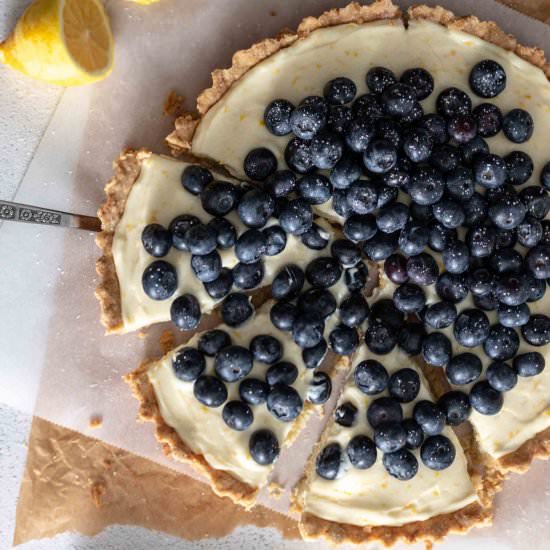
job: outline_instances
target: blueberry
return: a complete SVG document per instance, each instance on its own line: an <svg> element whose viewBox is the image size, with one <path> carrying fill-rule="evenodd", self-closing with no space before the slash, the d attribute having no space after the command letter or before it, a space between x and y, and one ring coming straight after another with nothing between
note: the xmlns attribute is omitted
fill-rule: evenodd
<svg viewBox="0 0 550 550"><path fill-rule="evenodd" d="M172 360L172 365L175 376L179 379L188 382L196 380L203 372L205 370L206 364L204 357L200 351L191 347L185 347L178 350L175 354Z"/></svg>
<svg viewBox="0 0 550 550"><path fill-rule="evenodd" d="M324 249L327 245L329 241L329 234L322 228L314 222L309 230L300 235L300 238L303 244L307 247L314 250L320 250Z"/></svg>
<svg viewBox="0 0 550 550"><path fill-rule="evenodd" d="M213 177L210 171L203 167L198 165L189 165L184 170L181 177L181 184L186 190L194 195L199 195L203 190L213 179Z"/></svg>
<svg viewBox="0 0 550 550"><path fill-rule="evenodd" d="M353 437L349 442L346 449L346 452L350 462L356 469L368 469L375 463L377 455L376 447L372 440L367 436L359 434Z"/></svg>
<svg viewBox="0 0 550 550"><path fill-rule="evenodd" d="M467 94L461 90L451 87L443 90L437 97L436 105L437 113L443 117L448 118L459 115L466 115L470 113L472 106L471 100Z"/></svg>
<svg viewBox="0 0 550 550"><path fill-rule="evenodd" d="M530 186L523 188L520 192L520 197L526 208L528 213L536 219L541 220L546 217L550 209L550 197L547 192L541 186Z"/></svg>
<svg viewBox="0 0 550 550"><path fill-rule="evenodd" d="M193 255L191 259L191 265L193 273L201 282L206 283L212 282L220 276L222 269L222 263L221 258L218 252L215 250L205 255Z"/></svg>
<svg viewBox="0 0 550 550"><path fill-rule="evenodd" d="M541 299L544 297L546 290L546 281L543 279L537 279L531 274L527 274L526 276L527 282L528 280L529 296L527 302L533 302Z"/></svg>
<svg viewBox="0 0 550 550"><path fill-rule="evenodd" d="M404 314L399 310L397 308L391 299L381 299L372 305L370 317L371 322L383 324L392 329L398 331L402 329L404 322Z"/></svg>
<svg viewBox="0 0 550 550"><path fill-rule="evenodd" d="M346 144L351 150L357 153L363 153L369 144L374 139L376 132L376 127L371 118L355 118L347 125L344 132L344 136Z"/></svg>
<svg viewBox="0 0 550 550"><path fill-rule="evenodd" d="M173 301L170 308L170 314L172 322L181 330L186 331L195 329L199 324L201 316L201 311L199 303L195 296L191 294L184 294Z"/></svg>
<svg viewBox="0 0 550 550"><path fill-rule="evenodd" d="M444 143L445 144L436 145L433 149L432 153L429 159L431 165L438 170L444 173L452 172L458 168L462 157L460 149L450 144Z"/></svg>
<svg viewBox="0 0 550 550"><path fill-rule="evenodd" d="M379 230L385 233L393 233L402 229L406 224L409 217L409 210L407 206L400 202L396 202L380 209L376 217L376 222Z"/></svg>
<svg viewBox="0 0 550 550"><path fill-rule="evenodd" d="M369 325L365 334L365 342L370 351L380 355L390 353L397 343L397 335L394 330L381 323L371 323Z"/></svg>
<svg viewBox="0 0 550 550"><path fill-rule="evenodd" d="M216 231L210 226L199 223L191 226L185 231L184 238L185 248L193 254L201 256L209 254L215 250L217 245L217 238Z"/></svg>
<svg viewBox="0 0 550 550"><path fill-rule="evenodd" d="M490 331L490 327L489 320L485 313L476 309L464 309L458 316L454 326L453 334L458 343L462 346L472 348L482 344L488 338Z"/></svg>
<svg viewBox="0 0 550 550"><path fill-rule="evenodd" d="M485 311L493 311L497 310L500 304L493 290L489 293L481 296L475 296L474 294L473 300L474 306L479 309Z"/></svg>
<svg viewBox="0 0 550 550"><path fill-rule="evenodd" d="M422 253L407 259L407 273L411 281L422 286L427 286L435 283L439 274L439 269L436 261L430 254Z"/></svg>
<svg viewBox="0 0 550 550"><path fill-rule="evenodd" d="M257 262L265 253L267 246L267 239L265 234L261 231L257 229L249 229L240 235L235 246L235 255L241 262L246 264Z"/></svg>
<svg viewBox="0 0 550 550"><path fill-rule="evenodd" d="M399 310L407 314L418 313L425 307L426 299L424 291L418 285L411 283L404 283L394 291L393 298L394 303Z"/></svg>
<svg viewBox="0 0 550 550"><path fill-rule="evenodd" d="M406 436L406 440L405 447L408 449L415 449L420 447L424 439L424 434L421 427L413 418L408 418L402 421L402 425L405 430Z"/></svg>
<svg viewBox="0 0 550 550"><path fill-rule="evenodd" d="M270 175L266 180L263 187L265 191L275 198L286 196L293 192L296 186L296 176L291 170L279 170Z"/></svg>
<svg viewBox="0 0 550 550"><path fill-rule="evenodd" d="M413 89L418 100L422 100L428 97L433 92L434 86L434 82L433 78L429 72L422 68L412 68L404 71L400 78L400 82L409 86Z"/></svg>
<svg viewBox="0 0 550 550"><path fill-rule="evenodd" d="M530 317L528 323L521 327L521 332L523 337L526 342L533 346L544 346L550 342L550 318L543 314L535 314Z"/></svg>
<svg viewBox="0 0 550 550"><path fill-rule="evenodd" d="M227 399L228 394L225 386L221 380L213 376L205 375L201 375L195 380L193 387L193 392L196 399L205 406L215 408L223 404Z"/></svg>
<svg viewBox="0 0 550 550"><path fill-rule="evenodd" d="M540 173L540 177L539 178L541 186L543 186L546 190L550 190L550 162L547 162L543 167Z"/></svg>
<svg viewBox="0 0 550 550"><path fill-rule="evenodd" d="M478 129L476 119L471 115L460 114L450 118L448 122L448 134L456 143L461 144L467 143L475 137Z"/></svg>
<svg viewBox="0 0 550 550"><path fill-rule="evenodd" d="M442 432L445 426L446 420L445 414L442 409L432 402L427 400L421 400L416 403L413 410L413 418L421 427L424 433L429 436L433 436Z"/></svg>
<svg viewBox="0 0 550 550"><path fill-rule="evenodd" d="M309 348L318 344L323 339L324 325L324 321L317 316L311 313L300 313L295 317L292 329L292 336L295 343L302 348Z"/></svg>
<svg viewBox="0 0 550 550"><path fill-rule="evenodd" d="M466 227L473 227L482 223L488 217L488 201L480 194L475 191L473 195L470 199L463 201L462 206L465 214L465 218L463 224Z"/></svg>
<svg viewBox="0 0 550 550"><path fill-rule="evenodd" d="M239 383L239 395L242 400L250 405L259 405L266 402L269 391L269 386L264 381L254 378L246 378Z"/></svg>
<svg viewBox="0 0 550 550"><path fill-rule="evenodd" d="M342 273L342 268L336 259L328 257L317 257L308 264L305 273L307 281L314 287L324 289L328 288L336 284L340 278Z"/></svg>
<svg viewBox="0 0 550 550"><path fill-rule="evenodd" d="M377 66L370 69L369 70L366 75L366 82L367 86L372 92L379 93L383 92L387 88L397 82L397 78L391 70L384 67Z"/></svg>
<svg viewBox="0 0 550 550"><path fill-rule="evenodd" d="M291 234L300 235L310 229L313 223L313 215L310 205L303 199L295 199L289 201L284 207L279 214L279 222L284 231Z"/></svg>
<svg viewBox="0 0 550 550"><path fill-rule="evenodd" d="M444 272L439 277L435 286L437 294L441 299L450 301L454 303L458 303L464 300L468 294L468 286L466 276L463 274L455 274L448 272Z"/></svg>
<svg viewBox="0 0 550 550"><path fill-rule="evenodd" d="M490 328L490 332L483 345L486 355L495 360L506 360L512 358L517 353L519 346L519 337L515 330L496 323ZM526 325L522 328L522 332L528 325Z"/></svg>
<svg viewBox="0 0 550 550"><path fill-rule="evenodd" d="M356 349L359 343L359 337L355 328L351 328L342 324L337 326L329 333L329 344L332 351L338 355L346 356L352 354Z"/></svg>
<svg viewBox="0 0 550 550"><path fill-rule="evenodd" d="M144 271L142 277L142 284L143 290L148 297L154 300L165 300L171 297L177 289L178 283L178 278L175 268L168 262L162 260L158 260L151 263Z"/></svg>
<svg viewBox="0 0 550 550"><path fill-rule="evenodd" d="M228 249L234 246L237 238L236 230L232 223L225 218L216 217L211 219L208 223L208 227L212 228L216 234L216 241L217 247L224 249Z"/></svg>
<svg viewBox="0 0 550 550"><path fill-rule="evenodd" d="M433 220L428 227L429 233L428 240L428 244L431 249L437 252L441 252L447 248L453 242L457 239L458 235L456 229L449 228L437 221Z"/></svg>
<svg viewBox="0 0 550 550"><path fill-rule="evenodd" d="M469 418L471 411L471 407L468 395L460 391L448 391L438 400L438 405L445 415L447 424L453 426L458 426Z"/></svg>
<svg viewBox="0 0 550 550"><path fill-rule="evenodd" d="M236 327L241 325L249 319L254 314L254 308L250 301L250 299L245 293L230 293L225 299L221 307L221 316L224 323L231 327Z"/></svg>
<svg viewBox="0 0 550 550"><path fill-rule="evenodd" d="M276 436L270 430L262 429L254 432L251 436L249 442L249 451L254 461L261 465L269 465L275 462L279 454L279 445Z"/></svg>
<svg viewBox="0 0 550 550"><path fill-rule="evenodd" d="M309 140L313 138L315 134L321 130L325 126L327 117L323 108L318 105L310 104L301 105L292 111L290 118L290 123L292 131L298 138Z"/></svg>
<svg viewBox="0 0 550 550"><path fill-rule="evenodd" d="M498 361L491 364L487 369L486 374L487 380L493 389L502 392L510 391L517 383L517 374L511 366L501 361Z"/></svg>
<svg viewBox="0 0 550 550"><path fill-rule="evenodd" d="M533 173L533 162L530 156L526 153L522 151L513 151L504 157L507 170L507 182L513 185L520 185L526 183Z"/></svg>
<svg viewBox="0 0 550 550"><path fill-rule="evenodd" d="M521 200L517 195L511 195L505 194L492 203L489 207L489 216L495 226L501 229L508 230L513 229L520 225L526 214L526 210L525 206Z"/></svg>
<svg viewBox="0 0 550 550"><path fill-rule="evenodd" d="M373 359L361 361L354 369L354 380L356 385L360 391L368 395L375 395L385 390L389 380L389 376L384 366L379 362Z"/></svg>
<svg viewBox="0 0 550 550"><path fill-rule="evenodd" d="M328 114L327 121L327 127L334 132L342 136L347 126L353 119L353 115L351 107L346 105L336 105L332 106Z"/></svg>
<svg viewBox="0 0 550 550"><path fill-rule="evenodd" d="M247 376L252 369L253 363L253 355L247 348L237 345L230 345L223 348L216 354L214 362L214 369L219 378L225 382L235 382L241 380Z"/></svg>
<svg viewBox="0 0 550 550"><path fill-rule="evenodd" d="M397 161L397 151L394 145L389 141L381 139L377 139L370 142L363 154L363 162L366 168L371 172L377 174L381 174L387 172L393 168Z"/></svg>
<svg viewBox="0 0 550 550"><path fill-rule="evenodd" d="M522 109L517 108L511 110L504 116L502 126L502 131L508 139L514 143L523 143L529 140L533 134L534 126L533 118L531 116L528 112Z"/></svg>
<svg viewBox="0 0 550 550"><path fill-rule="evenodd" d="M294 264L288 264L274 277L271 288L273 298L279 300L285 298L291 299L297 296L304 284L305 278L304 273L300 267Z"/></svg>
<svg viewBox="0 0 550 550"><path fill-rule="evenodd" d="M339 473L342 459L342 453L340 445L335 442L329 444L324 447L317 457L316 462L316 471L319 476L327 480L332 480L336 479Z"/></svg>
<svg viewBox="0 0 550 550"><path fill-rule="evenodd" d="M484 98L492 98L500 94L506 88L506 74L503 67L495 61L490 59L479 61L472 69L469 78L469 83L472 90L477 95Z"/></svg>
<svg viewBox="0 0 550 550"><path fill-rule="evenodd" d="M423 340L426 335L426 330L422 322L407 322L399 333L398 345L400 349L409 355L417 355L421 353L422 343Z"/></svg>
<svg viewBox="0 0 550 550"><path fill-rule="evenodd" d="M349 206L354 213L362 215L368 214L376 209L378 200L378 189L372 181L363 180L359 179L352 183L346 192L346 200Z"/></svg>
<svg viewBox="0 0 550 550"><path fill-rule="evenodd" d="M545 358L540 352L529 352L514 357L513 366L518 376L526 377L535 376L541 373L545 367Z"/></svg>
<svg viewBox="0 0 550 550"><path fill-rule="evenodd" d="M403 116L409 113L413 108L417 99L415 89L409 85L401 83L396 83L385 88L381 93L381 97L385 113L391 116Z"/></svg>
<svg viewBox="0 0 550 550"><path fill-rule="evenodd" d="M389 118L376 118L374 122L376 130L376 137L389 141L397 148L400 149L402 144L403 135L403 128L396 120ZM402 168L406 168L406 166L401 166Z"/></svg>
<svg viewBox="0 0 550 550"><path fill-rule="evenodd" d="M328 346L325 340L323 339L316 345L310 348L302 349L302 359L306 368L309 369L314 369L320 366L324 359L328 350Z"/></svg>
<svg viewBox="0 0 550 550"><path fill-rule="evenodd" d="M298 314L298 309L293 303L281 301L273 305L270 311L270 319L273 325L279 329L287 331L291 330L295 319Z"/></svg>
<svg viewBox="0 0 550 550"><path fill-rule="evenodd" d="M354 242L358 242L368 240L373 237L377 230L376 219L373 214L353 214L344 222L343 231L344 235L350 240Z"/></svg>
<svg viewBox="0 0 550 550"><path fill-rule="evenodd" d="M355 328L360 326L368 316L369 309L366 301L360 293L354 293L349 295L346 299L341 302L339 309L340 319L343 325L351 328Z"/></svg>
<svg viewBox="0 0 550 550"><path fill-rule="evenodd" d="M310 313L324 319L333 314L337 306L336 300L331 292L325 289L311 288L301 294L298 299L298 308L304 313Z"/></svg>
<svg viewBox="0 0 550 550"><path fill-rule="evenodd" d="M536 279L548 279L550 276L550 245L537 245L537 246L529 250L526 256L526 263L528 268Z"/></svg>
<svg viewBox="0 0 550 550"><path fill-rule="evenodd" d="M222 417L227 426L236 431L245 431L252 423L254 417L251 408L244 402L236 400L237 401L229 401L224 407L222 411Z"/></svg>
<svg viewBox="0 0 550 550"><path fill-rule="evenodd" d="M425 361L430 365L437 367L443 367L447 365L451 358L452 348L451 343L447 336L439 332L432 332L425 337L422 343L422 355Z"/></svg>
<svg viewBox="0 0 550 550"><path fill-rule="evenodd" d="M278 420L284 422L289 422L295 419L301 413L303 406L303 402L298 393L293 387L283 384L276 384L270 391L267 398L267 410Z"/></svg>
<svg viewBox="0 0 550 550"><path fill-rule="evenodd" d="M435 218L438 221L444 226L452 229L460 227L463 223L465 218L465 214L459 202L453 199L447 198L442 198L440 201L433 205L433 210Z"/></svg>
<svg viewBox="0 0 550 550"><path fill-rule="evenodd" d="M335 213L343 218L347 218L353 213L350 205L347 199L347 190L343 189L333 189L332 204L332 208Z"/></svg>
<svg viewBox="0 0 550 550"><path fill-rule="evenodd" d="M527 304L521 304L516 306L512 306L500 304L497 311L499 323L506 327L511 327L511 328L523 326L529 321L530 311Z"/></svg>
<svg viewBox="0 0 550 550"><path fill-rule="evenodd" d="M517 232L515 229L507 230L499 228L495 228L496 240L496 249L509 249L515 245L517 241Z"/></svg>
<svg viewBox="0 0 550 550"><path fill-rule="evenodd" d="M447 129L447 124L444 118L437 114L433 113L428 114L424 115L419 123L419 126L429 131L432 135L434 139L435 143L440 145L444 143L448 140Z"/></svg>
<svg viewBox="0 0 550 550"><path fill-rule="evenodd" d="M543 236L541 242L541 243L546 245L550 245L550 220L542 220L541 223L543 231Z"/></svg>
<svg viewBox="0 0 550 550"><path fill-rule="evenodd" d="M308 96L301 100L298 107L305 106L313 106L317 108L326 115L329 110L329 105L323 97L316 95L311 95L313 96Z"/></svg>
<svg viewBox="0 0 550 550"><path fill-rule="evenodd" d="M353 292L363 290L367 282L368 276L368 269L365 263L362 262L351 268L344 269L344 281L348 291Z"/></svg>
<svg viewBox="0 0 550 550"><path fill-rule="evenodd" d="M268 335L257 335L250 341L250 351L255 361L270 365L280 360L282 356L283 350L281 343L275 337Z"/></svg>
<svg viewBox="0 0 550 550"><path fill-rule="evenodd" d="M374 431L374 440L376 447L385 453L389 453L394 452L404 447L406 442L406 432L400 422L384 422L377 427Z"/></svg>
<svg viewBox="0 0 550 550"><path fill-rule="evenodd" d="M387 472L393 477L401 481L406 481L412 479L416 474L418 470L418 462L414 455L409 451L405 449L401 449L392 453L387 453L383 455L383 465Z"/></svg>
<svg viewBox="0 0 550 550"><path fill-rule="evenodd" d="M352 106L352 113L355 118L377 118L383 116L383 105L380 96L374 93L368 93L360 96L355 100Z"/></svg>
<svg viewBox="0 0 550 550"><path fill-rule="evenodd" d="M482 103L474 108L472 113L478 128L478 134L482 137L493 137L501 130L503 117L501 110L496 105L489 103Z"/></svg>
<svg viewBox="0 0 550 550"><path fill-rule="evenodd" d="M372 401L367 408L367 420L374 430L385 423L401 423L403 416L401 405L396 400L390 397L381 397Z"/></svg>
<svg viewBox="0 0 550 550"><path fill-rule="evenodd" d="M479 227L470 228L466 236L466 242L472 257L478 258L490 256L494 251L496 244L496 233L492 227L486 226L477 226Z"/></svg>
<svg viewBox="0 0 550 550"><path fill-rule="evenodd" d="M224 216L230 212L237 204L239 197L239 191L235 186L228 182L224 181L213 181L202 191L200 196L203 209L210 214L214 216Z"/></svg>
<svg viewBox="0 0 550 550"><path fill-rule="evenodd" d="M265 256L274 256L282 252L286 248L287 240L287 236L284 230L280 226L276 225L272 225L263 229L263 233L266 239L266 243Z"/></svg>
<svg viewBox="0 0 550 550"><path fill-rule="evenodd" d="M339 406L334 410L335 422L338 424L345 427L350 427L355 424L358 410L351 402L345 402Z"/></svg>
<svg viewBox="0 0 550 550"><path fill-rule="evenodd" d="M443 252L442 259L444 265L448 272L455 274L463 273L467 271L470 265L470 259L469 250L466 244L461 241L456 240L451 242Z"/></svg>
<svg viewBox="0 0 550 550"><path fill-rule="evenodd" d="M431 328L440 329L451 326L457 318L457 310L455 305L451 302L445 301L441 301L429 305L424 314L423 319Z"/></svg>
<svg viewBox="0 0 550 550"><path fill-rule="evenodd" d="M403 144L403 150L409 159L414 162L418 163L427 161L431 154L434 146L434 139L431 133L427 130L423 128L413 128L405 136Z"/></svg>
<svg viewBox="0 0 550 550"><path fill-rule="evenodd" d="M204 354L211 357L215 356L221 349L230 345L231 345L231 338L228 333L220 329L213 329L202 334L198 342L198 350Z"/></svg>
<svg viewBox="0 0 550 550"><path fill-rule="evenodd" d="M523 258L516 250L509 248L503 248L495 251L489 259L488 267L496 274L513 273L519 274L523 268Z"/></svg>
<svg viewBox="0 0 550 550"><path fill-rule="evenodd" d="M332 192L332 188L329 180L327 177L320 174L309 174L302 177L297 183L297 189L300 196L308 203L314 205L325 203L330 199Z"/></svg>
<svg viewBox="0 0 550 550"><path fill-rule="evenodd" d="M507 273L502 275L497 282L495 289L496 296L500 303L510 306L517 306L526 302L529 296L529 290L528 281L524 276L511 273Z"/></svg>
<svg viewBox="0 0 550 550"><path fill-rule="evenodd" d="M488 381L484 380L474 384L470 391L470 403L475 410L481 414L486 415L495 415L501 410L503 403L503 398L502 393L496 390L490 385Z"/></svg>
<svg viewBox="0 0 550 550"><path fill-rule="evenodd" d="M269 367L266 373L266 381L270 386L274 386L277 384L285 384L290 386L296 379L298 375L298 368L292 363L287 361L283 361Z"/></svg>
<svg viewBox="0 0 550 550"><path fill-rule="evenodd" d="M357 90L355 83L347 77L339 77L327 82L324 87L323 94L328 103L334 105L339 105L351 102L355 97Z"/></svg>
<svg viewBox="0 0 550 550"><path fill-rule="evenodd" d="M314 374L307 391L307 400L313 404L318 405L326 403L330 397L332 389L332 385L330 377L325 372L316 372Z"/></svg>
<svg viewBox="0 0 550 550"><path fill-rule="evenodd" d="M187 229L193 225L200 223L200 219L195 216L189 215L180 215L172 220L169 226L169 230L172 236L172 243L175 248L181 251L187 251L187 250L184 238Z"/></svg>
<svg viewBox="0 0 550 550"><path fill-rule="evenodd" d="M490 152L489 147L486 141L480 136L476 136L471 140L465 143L460 146L460 150L462 154L462 161L467 165L471 165L477 156L482 155L488 154Z"/></svg>
<svg viewBox="0 0 550 550"><path fill-rule="evenodd" d="M446 368L446 374L450 383L457 385L466 385L478 379L482 371L482 364L480 358L473 354L467 352L456 355L451 359Z"/></svg>
<svg viewBox="0 0 550 550"><path fill-rule="evenodd" d="M298 138L294 138L289 141L285 149L284 157L286 163L291 170L300 174L305 174L311 172L316 167L314 167L310 149L310 141Z"/></svg>
<svg viewBox="0 0 550 550"><path fill-rule="evenodd" d="M246 227L256 228L260 228L264 226L275 211L275 202L272 196L261 190L253 189L244 194L239 203L238 208L238 213L241 220Z"/></svg>
<svg viewBox="0 0 550 550"><path fill-rule="evenodd" d="M410 196L413 201L421 205L432 205L439 201L443 195L445 186L442 174L433 167L422 165L414 168L408 190Z"/></svg>
<svg viewBox="0 0 550 550"><path fill-rule="evenodd" d="M390 377L388 385L389 395L402 403L407 403L413 401L418 395L420 388L420 379L418 373L414 370L410 368L403 368L394 372Z"/></svg>
<svg viewBox="0 0 550 550"><path fill-rule="evenodd" d="M407 261L405 257L400 254L396 253L389 256L384 263L384 270L387 276L393 283L398 284L402 284L408 281L407 266Z"/></svg>
<svg viewBox="0 0 550 550"><path fill-rule="evenodd" d="M312 161L315 166L320 169L328 169L333 168L340 159L344 151L344 144L340 136L336 133L325 130L321 130L311 141L310 150Z"/></svg>
<svg viewBox="0 0 550 550"><path fill-rule="evenodd" d="M436 435L427 438L422 445L420 453L421 459L425 466L433 470L439 471L448 468L453 463L456 453L453 443L446 437L442 435Z"/></svg>
<svg viewBox="0 0 550 550"><path fill-rule="evenodd" d="M147 253L157 258L165 256L169 251L172 245L172 233L159 224L148 224L143 230L141 237L142 244Z"/></svg>
<svg viewBox="0 0 550 550"><path fill-rule="evenodd" d="M222 268L217 278L213 281L204 283L204 287L209 296L215 300L220 300L229 294L233 285L233 276L232 271L227 268Z"/></svg>
<svg viewBox="0 0 550 550"><path fill-rule="evenodd" d="M361 160L357 155L345 154L342 157L331 170L329 178L333 187L337 189L346 189L356 180L360 178L363 172L363 168Z"/></svg>
<svg viewBox="0 0 550 550"><path fill-rule="evenodd" d="M500 157L496 155L488 153L479 154L474 157L472 165L473 167L474 178L477 184L488 189L494 189L504 184L507 177L507 173L506 162Z"/></svg>
<svg viewBox="0 0 550 550"><path fill-rule="evenodd" d="M277 136L283 136L288 134L292 131L290 123L290 117L294 107L292 103L284 99L276 99L268 104L264 112L264 122L269 132Z"/></svg>

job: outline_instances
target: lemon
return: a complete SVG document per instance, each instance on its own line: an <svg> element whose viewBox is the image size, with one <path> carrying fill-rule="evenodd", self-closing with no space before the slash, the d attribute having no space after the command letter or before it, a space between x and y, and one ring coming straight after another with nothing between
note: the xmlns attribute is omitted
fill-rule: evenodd
<svg viewBox="0 0 550 550"><path fill-rule="evenodd" d="M160 0L129 0L129 1L143 5L147 5L155 3L159 1Z"/></svg>
<svg viewBox="0 0 550 550"><path fill-rule="evenodd" d="M62 86L75 86L89 83L102 79L108 75L112 69L114 45L108 17L100 0L35 0L25 11L11 34L6 41L0 44L0 61L13 68L31 77Z"/></svg>

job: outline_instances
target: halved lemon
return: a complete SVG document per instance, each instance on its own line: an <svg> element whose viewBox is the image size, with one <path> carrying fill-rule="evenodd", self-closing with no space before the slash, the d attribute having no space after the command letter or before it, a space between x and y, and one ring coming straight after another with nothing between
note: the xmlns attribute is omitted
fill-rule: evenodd
<svg viewBox="0 0 550 550"><path fill-rule="evenodd" d="M73 86L85 84L100 80L106 77L112 69L114 53L114 45L108 17L100 0L35 0L27 9L6 41L0 44L0 61L30 76L47 82L64 86Z"/></svg>

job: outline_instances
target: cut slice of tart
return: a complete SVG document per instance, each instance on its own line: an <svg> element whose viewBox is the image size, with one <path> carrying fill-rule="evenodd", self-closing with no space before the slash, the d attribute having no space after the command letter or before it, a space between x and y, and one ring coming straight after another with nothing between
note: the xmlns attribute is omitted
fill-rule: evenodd
<svg viewBox="0 0 550 550"><path fill-rule="evenodd" d="M315 249L305 245L302 238L282 231L274 217L266 220L260 233L276 237L272 243L274 250L266 252L256 265L257 271L242 269L240 283L234 281L230 272L239 262L234 244L249 228L245 226L234 208L229 209L222 205L207 206L211 213L204 210L205 199L200 197L199 188L207 183L228 187L229 191L220 200L234 200L233 194L243 194L246 189L241 182L215 171L211 172L194 164L160 156L142 150L125 152L115 163L115 177L106 187L107 199L99 211L103 229L97 240L103 254L96 264L100 280L96 293L102 305L102 321L108 332L123 333L146 327L152 324L170 320L172 302L181 295L192 295L199 314L211 312L229 291L233 279L233 290L249 290L269 286L275 276L284 266L295 264L303 268L327 246L333 235L329 225L321 220L315 227L321 242ZM195 224L211 226L216 230L200 234L199 247L217 234L213 252L203 257L212 259L215 269L221 269L221 278L210 283L200 280L193 266L193 256L186 244L186 227ZM215 208L230 212L217 216L217 223L222 219L222 226L212 226ZM191 192L181 184L184 173L189 174ZM194 172L185 172L190 169L198 169L205 179L201 184L199 176L192 179ZM231 280L226 284L215 285L226 276ZM151 230L148 241L145 235ZM148 272L149 280L145 281Z"/></svg>
<svg viewBox="0 0 550 550"><path fill-rule="evenodd" d="M156 434L166 453L191 464L208 478L214 491L248 507L254 504L258 491L265 486L281 448L290 444L305 424L310 413L329 398L331 391L330 377L306 366L302 358L302 349L293 341L292 334L276 329L269 317L273 302L266 302L245 325L236 328L221 324L210 330L197 333L186 343L177 347L158 360L147 361L126 377L140 403L140 419L156 422ZM348 359L329 355L323 361L328 370L336 364L346 368Z"/></svg>
<svg viewBox="0 0 550 550"><path fill-rule="evenodd" d="M338 402L335 412L311 458L306 476L295 492L296 504L301 511L300 529L305 539L325 537L337 543L348 542L360 543L379 540L388 546L400 540L409 542L438 540L450 532L465 532L474 526L488 524L491 518L490 501L468 472L474 469L451 428L445 426L444 420L432 415L434 398L421 372L412 359L396 349L385 355L375 355L363 344L352 360L353 367Z"/></svg>

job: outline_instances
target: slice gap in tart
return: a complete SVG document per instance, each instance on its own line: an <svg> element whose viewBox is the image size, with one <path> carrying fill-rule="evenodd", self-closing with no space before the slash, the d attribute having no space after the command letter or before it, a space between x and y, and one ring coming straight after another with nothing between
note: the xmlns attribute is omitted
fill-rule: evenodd
<svg viewBox="0 0 550 550"><path fill-rule="evenodd" d="M332 386L328 374L319 374L318 369L306 369L302 359L302 350L293 340L289 333L278 330L272 323L269 315L273 302L267 302L256 313L254 318L236 329L222 324L209 331L196 333L188 342L175 348L160 359L145 362L126 378L140 404L139 419L156 423L156 435L165 453L190 464L208 478L215 493L229 498L247 507L254 505L259 491L266 485L281 449L291 444L305 425L313 411L323 412L321 407L330 396ZM250 345L254 337L267 335L278 342L281 348L271 366L254 358L251 369ZM240 346L239 353L245 352L247 361L234 368L235 363L217 363L219 353L215 356L206 354L222 345L222 356L229 348L229 341L234 346ZM325 371L348 367L348 359L330 353L324 357L321 367ZM235 402L237 410L232 420L239 429L229 426L222 413L229 402ZM203 393L201 402L196 396L198 379L201 384L215 383L214 388ZM290 362L290 368L268 374L268 368ZM253 437L261 440L256 449L256 458L252 457L250 445ZM287 407L276 392L291 393ZM199 342L205 342L205 336L211 336L209 347L202 347L198 352ZM274 392L274 397L267 397L270 407L268 411L266 396ZM312 394L310 389L314 385L318 391Z"/></svg>
<svg viewBox="0 0 550 550"><path fill-rule="evenodd" d="M301 511L300 528L305 539L327 538L335 543L380 541L389 546L400 540L410 543L420 541L432 542L439 540L448 533L467 532L471 527L489 524L492 516L490 505L485 496L476 492L484 490L469 473L471 457L463 449L451 428L445 426L441 433L454 449L454 458L449 466L439 471L427 467L420 458L420 449L400 450L408 454L412 469L417 468L416 474L407 480L394 477L386 471L382 452L377 448L374 452L373 429L367 420L367 411L372 403L379 399L389 397L388 389L366 395L356 383L355 369L366 362L377 362L391 375L403 369L410 369L418 375L419 389L414 401L401 403L403 419L411 418L414 405L421 401L434 399L422 374L412 359L396 349L386 355L375 355L363 344L353 359L353 366L338 402L334 418L328 423L323 435L310 459L306 476L295 490L295 505ZM352 439L366 454L354 456L363 469L353 466L347 453L348 445ZM326 456L331 447L338 456L321 464L320 456ZM358 443L365 435L370 441ZM431 438L423 435L425 444Z"/></svg>

